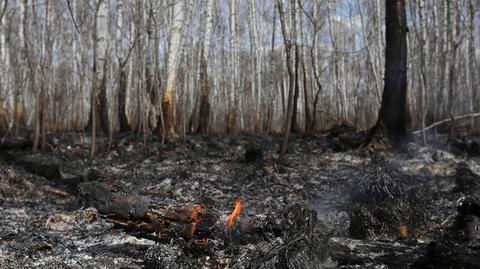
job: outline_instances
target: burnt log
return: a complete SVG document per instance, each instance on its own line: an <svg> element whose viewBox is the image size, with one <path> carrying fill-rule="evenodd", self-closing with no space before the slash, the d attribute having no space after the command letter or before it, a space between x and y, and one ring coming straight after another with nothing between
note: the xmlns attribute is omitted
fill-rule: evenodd
<svg viewBox="0 0 480 269"><path fill-rule="evenodd" d="M422 253L423 244L413 242L388 240L383 241L375 240L359 240L347 238L331 238L328 242L332 257L340 266L363 265L386 265L390 268L402 269L403 268L409 268L409 265L414 263L420 256L421 251Z"/></svg>
<svg viewBox="0 0 480 269"><path fill-rule="evenodd" d="M480 176L474 173L465 162L461 162L457 165L456 170L455 181L456 185L454 191L457 192L462 192L469 195L473 195L477 194L480 189Z"/></svg>
<svg viewBox="0 0 480 269"><path fill-rule="evenodd" d="M8 137L4 139L3 138L0 144L0 150L10 150L14 149L19 150L25 150L31 148L33 145L32 140L26 137Z"/></svg>
<svg viewBox="0 0 480 269"><path fill-rule="evenodd" d="M155 204L153 200L148 197L140 195L133 190L128 190L117 184L110 182L105 182L94 181L81 183L79 187L80 194L87 206L96 208L100 214L109 221L126 230L131 232L135 232L137 236L144 237L158 241L166 241L179 236L186 239L208 236L211 232L211 227L215 226L216 220L216 214L198 205L176 208L166 208ZM151 233L155 233L157 237L152 237Z"/></svg>
<svg viewBox="0 0 480 269"><path fill-rule="evenodd" d="M150 206L151 200L143 196L134 196L124 192L119 188L115 188L115 186L110 186L105 183L95 181L90 182L86 182L79 185L79 192L89 206L96 208L100 214L105 214L107 215L112 214L121 218L129 219L132 218L146 218L145 214Z"/></svg>
<svg viewBox="0 0 480 269"><path fill-rule="evenodd" d="M389 268L404 269L411 268L415 269L436 268L448 268L457 269L480 268L480 251L478 247L455 243L453 241L433 242L427 244L410 241L365 241L346 238L331 238L328 243L331 250L332 258L341 266L365 266L361 268L377 268L385 265Z"/></svg>
<svg viewBox="0 0 480 269"><path fill-rule="evenodd" d="M329 148L336 152L341 152L350 150L358 148L365 143L366 139L366 134L362 132L358 132L355 128L349 125L345 124L341 124L332 128L329 132L327 139Z"/></svg>
<svg viewBox="0 0 480 269"><path fill-rule="evenodd" d="M415 269L431 269L438 268L461 269L480 268L480 251L478 247L472 246L467 246L463 244L458 244L451 242L432 242L425 248L425 254L415 261L410 268Z"/></svg>
<svg viewBox="0 0 480 269"><path fill-rule="evenodd" d="M81 175L65 173L63 171L63 161L54 155L34 154L27 154L24 152L9 152L5 151L0 153L0 158L4 160L7 164L22 168L29 172L46 178L54 183L55 185L65 187L68 192L76 193L78 184L84 180L84 177Z"/></svg>
<svg viewBox="0 0 480 269"><path fill-rule="evenodd" d="M467 155L471 157L475 157L480 156L480 140L476 138L468 137L460 137L449 143L450 151L455 154L458 155Z"/></svg>
<svg viewBox="0 0 480 269"><path fill-rule="evenodd" d="M256 163L260 162L263 158L263 152L260 146L253 144L249 145L248 145L245 151L244 157L246 163Z"/></svg>

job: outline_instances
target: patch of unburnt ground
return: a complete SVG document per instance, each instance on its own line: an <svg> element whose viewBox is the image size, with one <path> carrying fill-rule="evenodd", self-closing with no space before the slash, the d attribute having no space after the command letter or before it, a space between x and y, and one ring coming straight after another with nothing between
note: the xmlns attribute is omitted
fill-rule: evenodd
<svg viewBox="0 0 480 269"><path fill-rule="evenodd" d="M162 147L158 142L150 141L148 153L136 139L123 138L107 152L100 153L95 160L89 160L89 140L73 133L59 138L53 152L34 155L26 151L8 153L23 158L58 160L61 164L56 179L40 171L19 166L5 158L0 167L0 268L280 268L407 268L416 261L426 257L432 241L439 242L455 227L457 200L467 194L457 191L456 166L461 160L475 172L479 171L476 160L457 157L443 151L421 147L412 143L405 154L385 153L381 158L360 148L344 152L332 152L325 137L293 138L284 164L275 163L280 137L208 137L193 136ZM71 185L95 182L112 186L112 192L120 195L133 193L153 206L167 210L198 205L215 213L215 223L189 237L179 235L160 240L157 234L133 230L112 221L101 206L95 208ZM223 229L238 197L242 202L242 210L230 232ZM464 249L462 235L449 241ZM69 180L66 188L61 180Z"/></svg>

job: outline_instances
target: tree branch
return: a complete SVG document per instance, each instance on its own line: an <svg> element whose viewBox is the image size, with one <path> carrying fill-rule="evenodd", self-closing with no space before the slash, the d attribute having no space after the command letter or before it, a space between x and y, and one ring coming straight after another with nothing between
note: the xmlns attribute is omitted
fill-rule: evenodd
<svg viewBox="0 0 480 269"><path fill-rule="evenodd" d="M66 0L68 8L70 14L75 27L78 33L80 33L78 24L77 24L71 8L70 1L68 0Z"/></svg>
<svg viewBox="0 0 480 269"><path fill-rule="evenodd" d="M425 131L429 130L438 126L444 124L448 122L460 120L468 118L480 117L480 112L476 113L473 113L459 116L451 118L445 119L441 121L436 122L429 126L425 128ZM412 132L414 133L412 134L420 134L422 131L422 129Z"/></svg>
<svg viewBox="0 0 480 269"><path fill-rule="evenodd" d="M0 14L0 23L1 23L7 8L8 0L4 0L4 5L2 9L2 12Z"/></svg>

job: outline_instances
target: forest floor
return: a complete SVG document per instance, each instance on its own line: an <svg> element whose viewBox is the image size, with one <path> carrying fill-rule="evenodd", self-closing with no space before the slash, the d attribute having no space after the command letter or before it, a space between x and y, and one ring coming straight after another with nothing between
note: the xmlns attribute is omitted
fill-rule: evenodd
<svg viewBox="0 0 480 269"><path fill-rule="evenodd" d="M144 152L141 143L128 137L118 140L109 151L101 151L93 161L89 157L89 140L76 133L56 137L50 152L33 154L29 151L3 150L0 165L0 268L339 268L476 268L480 254L476 226L470 231L459 229L457 206L477 185L462 189L461 168L471 172L468 184L479 179L480 165L478 157L451 153L446 146L424 147L414 142L408 143L403 153L383 152L379 154L360 148L337 152L331 150L331 139L326 136L293 137L284 164L275 163L281 137L214 137L190 136L163 147L151 140L148 153ZM195 203L215 214L214 221L203 235L200 230L190 237L178 234L158 239L157 234L137 231L139 226L126 226L112 220L107 201L102 205L91 201L84 187L93 182L110 186L111 192L138 198L150 206L167 210L194 208ZM225 224L238 197L242 203L242 210L232 231L223 237L213 230ZM127 219L133 220L137 214L127 205ZM202 239L208 239L204 247L194 247ZM122 209L113 213L122 215Z"/></svg>

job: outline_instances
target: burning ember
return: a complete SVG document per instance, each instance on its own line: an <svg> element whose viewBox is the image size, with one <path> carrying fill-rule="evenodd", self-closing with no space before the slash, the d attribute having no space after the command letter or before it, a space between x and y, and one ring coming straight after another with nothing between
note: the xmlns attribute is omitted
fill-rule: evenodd
<svg viewBox="0 0 480 269"><path fill-rule="evenodd" d="M241 203L240 198L237 198L235 203L235 207L228 220L226 226L226 232L229 232L232 228L238 215L240 214L241 210Z"/></svg>

